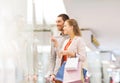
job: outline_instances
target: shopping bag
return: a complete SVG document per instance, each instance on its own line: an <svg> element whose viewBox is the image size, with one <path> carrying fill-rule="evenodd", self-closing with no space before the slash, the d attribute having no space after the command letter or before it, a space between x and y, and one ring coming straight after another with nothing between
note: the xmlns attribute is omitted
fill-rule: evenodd
<svg viewBox="0 0 120 83"><path fill-rule="evenodd" d="M68 70L77 70L78 68L78 58L77 57L75 58L68 58L66 62L65 69Z"/></svg>
<svg viewBox="0 0 120 83"><path fill-rule="evenodd" d="M66 62L63 62L63 63L59 69L56 75L56 80L63 81L64 71L64 69Z"/></svg>
<svg viewBox="0 0 120 83"><path fill-rule="evenodd" d="M83 72L84 80L86 78L87 70L88 69L82 68Z"/></svg>
<svg viewBox="0 0 120 83"><path fill-rule="evenodd" d="M72 83L70 82L80 81L81 80L82 68L81 62L78 62L78 69L76 70L66 70L65 68L64 72L64 76L63 83ZM79 83L80 83L81 82L79 82Z"/></svg>

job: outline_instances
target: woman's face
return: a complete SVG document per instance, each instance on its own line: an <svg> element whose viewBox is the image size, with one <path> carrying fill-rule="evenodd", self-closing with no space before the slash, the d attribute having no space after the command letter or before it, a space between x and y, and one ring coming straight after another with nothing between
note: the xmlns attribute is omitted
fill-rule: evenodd
<svg viewBox="0 0 120 83"><path fill-rule="evenodd" d="M67 21L65 21L63 31L64 29L64 34L69 34L70 33L72 28L71 29L72 25L71 27Z"/></svg>

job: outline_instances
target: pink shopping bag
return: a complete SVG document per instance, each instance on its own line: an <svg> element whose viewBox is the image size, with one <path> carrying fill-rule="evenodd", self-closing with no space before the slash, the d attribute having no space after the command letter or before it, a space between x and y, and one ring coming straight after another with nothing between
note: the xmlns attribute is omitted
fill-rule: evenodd
<svg viewBox="0 0 120 83"><path fill-rule="evenodd" d="M64 72L64 76L63 83L68 83L76 81L81 80L81 73L82 69L80 61L78 64L78 69L76 70L66 70L65 68Z"/></svg>

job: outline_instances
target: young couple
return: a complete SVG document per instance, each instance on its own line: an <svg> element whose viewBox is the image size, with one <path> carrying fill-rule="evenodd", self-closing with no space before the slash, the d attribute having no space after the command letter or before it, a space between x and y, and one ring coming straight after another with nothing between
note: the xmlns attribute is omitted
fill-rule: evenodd
<svg viewBox="0 0 120 83"><path fill-rule="evenodd" d="M82 83L82 68L85 68L86 60L86 56L85 43L81 36L81 34L80 29L76 20L74 19L69 19L68 15L64 14L59 14L61 15L58 15L56 23L57 25L58 30L62 32L60 34L59 36L55 36L51 38L52 42L52 46L50 60L50 66L49 68L50 72L50 80L54 83ZM77 75L75 79L73 78L71 79L72 76L73 76L75 75L71 75L73 73L68 73L67 70L64 69L60 70L60 68L64 65L66 65L63 63L67 61L67 58L72 58L74 57L78 57L80 62L79 61L79 66L77 71ZM77 79L78 78L80 79ZM76 79L78 80L75 80Z"/></svg>

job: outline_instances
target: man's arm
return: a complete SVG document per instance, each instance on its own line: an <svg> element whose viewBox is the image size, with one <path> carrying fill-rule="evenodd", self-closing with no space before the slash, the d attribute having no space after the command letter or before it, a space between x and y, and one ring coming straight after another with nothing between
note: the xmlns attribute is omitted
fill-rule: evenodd
<svg viewBox="0 0 120 83"><path fill-rule="evenodd" d="M54 74L54 72L56 61L56 50L53 43L51 43L51 53L49 59L49 73L50 75Z"/></svg>

